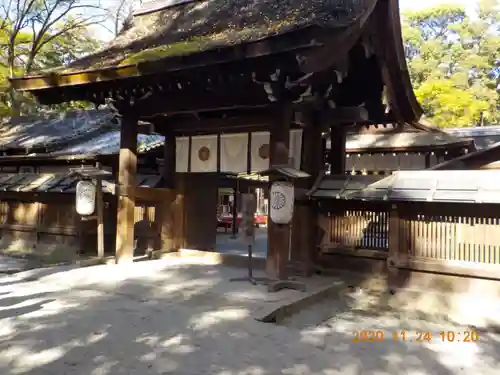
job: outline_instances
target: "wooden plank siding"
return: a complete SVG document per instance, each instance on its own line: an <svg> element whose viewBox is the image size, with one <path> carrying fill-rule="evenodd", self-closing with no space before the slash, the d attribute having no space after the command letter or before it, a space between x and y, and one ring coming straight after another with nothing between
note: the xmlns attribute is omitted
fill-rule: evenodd
<svg viewBox="0 0 500 375"><path fill-rule="evenodd" d="M379 259L388 259L391 267L456 274L464 276L484 277L500 279L500 208L492 204L461 204L428 202L391 204L385 203L342 201L337 200L334 207L323 209L319 219L319 226L323 235L319 244L320 254L325 255L331 254L357 256Z"/></svg>
<svg viewBox="0 0 500 375"><path fill-rule="evenodd" d="M15 242L26 250L33 249L45 245L65 247L79 254L92 255L97 255L97 230L95 220L83 221L76 212L74 195L62 193L48 193L38 194L9 192L4 194L0 193L0 250L5 250ZM135 208L135 221L134 232L138 253L142 253L154 247L156 238L160 235L159 230L160 226L155 225L155 211L157 203L138 201ZM106 254L114 255L115 249L116 225L116 199L113 195L105 194L104 218L105 248Z"/></svg>

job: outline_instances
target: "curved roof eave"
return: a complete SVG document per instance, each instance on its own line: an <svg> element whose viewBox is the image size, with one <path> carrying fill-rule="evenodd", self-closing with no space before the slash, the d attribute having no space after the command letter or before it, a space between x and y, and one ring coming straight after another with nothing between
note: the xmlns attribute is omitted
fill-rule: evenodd
<svg viewBox="0 0 500 375"><path fill-rule="evenodd" d="M396 116L418 129L428 131L427 127L420 125L419 120L423 114L423 110L415 95L411 81L405 56L402 37L401 22L399 7L399 0L387 0L378 2L376 11L378 26L386 29L386 35L388 39L382 41L386 47L383 55L385 59L384 63L387 70L385 79L389 94L390 103L396 110Z"/></svg>
<svg viewBox="0 0 500 375"><path fill-rule="evenodd" d="M273 0L262 0L257 6L250 0L202 0L198 2L187 2L183 5L159 10L135 17L130 26L125 29L105 48L75 61L69 65L41 75L13 78L11 82L15 89L21 91L34 91L66 86L73 86L120 79L173 70L184 70L186 61L180 61L176 69L171 69L176 57L192 58L198 55L215 52L217 56L212 56L204 64L197 60L195 65L211 65L248 57L255 57L317 46L317 30L343 29L348 27L369 10L377 0L292 0L280 2ZM165 60L173 58L167 70L161 63ZM250 5L256 7L252 12L248 11ZM164 20L176 20L170 23ZM238 53L227 53L233 50ZM314 34L307 32L313 30Z"/></svg>

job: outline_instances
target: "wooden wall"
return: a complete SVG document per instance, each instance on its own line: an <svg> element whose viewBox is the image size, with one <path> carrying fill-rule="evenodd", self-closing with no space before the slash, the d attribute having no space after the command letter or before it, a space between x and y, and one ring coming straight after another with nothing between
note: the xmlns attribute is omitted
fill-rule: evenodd
<svg viewBox="0 0 500 375"><path fill-rule="evenodd" d="M219 177L213 174L183 174L184 184L185 223L190 223L185 228L185 248L204 250L211 250L215 249L216 243L217 223L216 219L217 215L217 205Z"/></svg>
<svg viewBox="0 0 500 375"><path fill-rule="evenodd" d="M12 193L0 193L0 249L27 252L34 251L38 248L50 246L55 247L63 247L69 251L80 254L97 255L97 233L95 220L83 221L75 211L75 198L73 194L63 193L45 193L41 194L23 193ZM152 202L138 202L135 211L135 220L136 224L134 230L139 254L144 253L149 249L153 249L155 241L159 234L159 226L154 225L156 204ZM114 255L116 227L116 198L111 195L105 195L104 223L105 237L105 252L109 255Z"/></svg>
<svg viewBox="0 0 500 375"><path fill-rule="evenodd" d="M333 255L351 256L375 259L387 259L390 267L409 269L430 272L439 272L474 277L486 277L500 280L500 207L496 205L475 203L439 203L431 202L411 203L367 202L335 200L330 202L324 202L318 225L322 234L318 247L323 259L327 259Z"/></svg>

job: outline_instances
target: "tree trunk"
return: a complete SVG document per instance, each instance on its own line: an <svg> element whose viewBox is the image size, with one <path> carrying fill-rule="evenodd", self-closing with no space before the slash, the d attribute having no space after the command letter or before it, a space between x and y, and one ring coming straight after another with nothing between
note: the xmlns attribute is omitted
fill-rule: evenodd
<svg viewBox="0 0 500 375"><path fill-rule="evenodd" d="M17 94L11 84L9 84L8 94L10 103L11 111L11 116L20 116L20 104L17 97ZM15 68L14 63L15 61L14 40L11 38L8 49L8 59L9 75L12 79L15 75Z"/></svg>

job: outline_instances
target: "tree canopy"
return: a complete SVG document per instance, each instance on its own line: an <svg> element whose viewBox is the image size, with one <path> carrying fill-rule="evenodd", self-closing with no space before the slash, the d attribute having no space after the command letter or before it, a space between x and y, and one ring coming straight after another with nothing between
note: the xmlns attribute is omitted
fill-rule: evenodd
<svg viewBox="0 0 500 375"><path fill-rule="evenodd" d="M403 34L406 56L415 93L423 107L426 117L435 124L441 127L463 127L484 124L500 124L500 0L480 0L475 14L468 15L463 7L452 5L441 5L422 10L403 13Z"/></svg>
<svg viewBox="0 0 500 375"><path fill-rule="evenodd" d="M439 5L419 11L404 12L402 16L404 45L411 78L416 94L424 109L425 115L431 122L441 127L461 127L482 124L500 124L500 0L480 0L474 14L467 14L464 8L456 5ZM109 34L117 34L130 11L133 0L107 0L106 7L102 7L98 0L0 0L0 117L5 116L40 111L39 107L29 95L16 93L10 87L7 77L23 75L64 65L99 48L102 43L91 31L97 27L107 27ZM86 103L68 103L57 107L62 110L76 106L86 106Z"/></svg>
<svg viewBox="0 0 500 375"><path fill-rule="evenodd" d="M102 40L96 39L96 30L116 32L127 11L130 11L130 1L124 0L114 0L106 2L106 7L102 6L98 0L0 0L0 117L38 111L39 107L30 95L17 93L9 86L8 78L50 69L64 65L78 58L95 51L102 44ZM73 107L87 106L89 103L67 103L58 107L62 110Z"/></svg>

